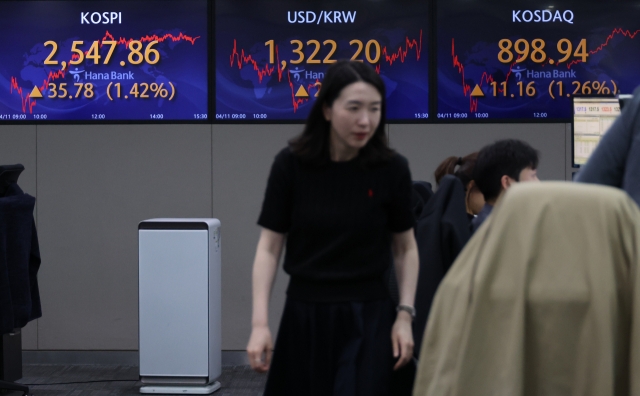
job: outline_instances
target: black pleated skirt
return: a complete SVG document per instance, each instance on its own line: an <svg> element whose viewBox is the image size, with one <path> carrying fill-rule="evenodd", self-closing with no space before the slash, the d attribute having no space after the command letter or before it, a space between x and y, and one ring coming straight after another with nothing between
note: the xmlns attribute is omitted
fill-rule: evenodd
<svg viewBox="0 0 640 396"><path fill-rule="evenodd" d="M391 379L394 362L391 340L391 331L396 315L394 306L390 299L362 302L319 303L299 301L287 298L277 338L264 396L293 396L320 395L325 396L390 395Z"/></svg>

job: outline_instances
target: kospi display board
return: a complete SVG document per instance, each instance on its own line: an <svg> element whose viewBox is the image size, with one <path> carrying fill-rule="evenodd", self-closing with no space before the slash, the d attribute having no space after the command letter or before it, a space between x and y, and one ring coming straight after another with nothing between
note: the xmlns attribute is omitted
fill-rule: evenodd
<svg viewBox="0 0 640 396"><path fill-rule="evenodd" d="M620 93L631 93L640 82L638 67L640 63L640 1L619 1L605 2L597 0L540 2L524 0L486 2L459 0L446 0L437 3L437 120L470 122L487 119L491 120L536 121L547 119L569 121L573 115L572 100L573 96L610 96Z"/></svg>
<svg viewBox="0 0 640 396"><path fill-rule="evenodd" d="M329 65L340 59L352 59L368 63L375 67L384 81L387 92L387 121L424 120L429 119L429 2L424 0L369 1L365 0L326 1L285 0L274 2L242 0L217 0L215 4L215 120L225 122L270 121L300 121L306 118L322 85L324 74Z"/></svg>
<svg viewBox="0 0 640 396"><path fill-rule="evenodd" d="M150 122L203 120L208 118L208 0L163 1L128 0L124 1L0 1L0 121L23 122L71 121L96 122L132 120Z"/></svg>

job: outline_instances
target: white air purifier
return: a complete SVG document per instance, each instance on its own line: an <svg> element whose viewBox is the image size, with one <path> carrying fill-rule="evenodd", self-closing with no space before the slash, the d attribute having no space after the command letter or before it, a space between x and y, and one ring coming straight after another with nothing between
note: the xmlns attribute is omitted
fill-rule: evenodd
<svg viewBox="0 0 640 396"><path fill-rule="evenodd" d="M221 374L221 267L220 222L216 219L151 219L139 223L139 332L140 378L144 385L140 389L140 393L175 394L209 394L220 388L220 383L215 381Z"/></svg>

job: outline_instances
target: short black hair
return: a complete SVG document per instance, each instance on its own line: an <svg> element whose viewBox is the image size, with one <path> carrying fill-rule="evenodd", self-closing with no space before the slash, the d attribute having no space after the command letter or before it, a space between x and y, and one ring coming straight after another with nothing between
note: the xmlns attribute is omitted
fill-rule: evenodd
<svg viewBox="0 0 640 396"><path fill-rule="evenodd" d="M362 62L341 60L329 66L324 77L319 94L311 110L302 133L289 142L292 152L304 162L319 165L330 162L329 146L330 142L330 122L325 119L323 106L331 107L346 86L356 82L364 82L373 85L381 96L381 116L379 125L367 145L360 150L358 158L361 164L366 165L389 160L395 152L389 148L385 131L386 98L384 82L378 74L376 70Z"/></svg>
<svg viewBox="0 0 640 396"><path fill-rule="evenodd" d="M506 175L519 182L520 172L526 168L537 169L539 153L527 143L523 141L514 139L507 139L498 141L482 148L478 155L477 161L475 165L473 176L475 183L483 195L486 201L490 201L496 199L499 195L502 189L501 178Z"/></svg>

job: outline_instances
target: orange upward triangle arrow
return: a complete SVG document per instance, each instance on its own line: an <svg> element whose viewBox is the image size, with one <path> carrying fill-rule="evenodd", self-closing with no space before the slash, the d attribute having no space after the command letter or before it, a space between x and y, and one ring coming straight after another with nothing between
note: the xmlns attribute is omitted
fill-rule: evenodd
<svg viewBox="0 0 640 396"><path fill-rule="evenodd" d="M37 86L34 86L34 87L30 94L30 98L35 99L39 98L43 98L43 97L40 91Z"/></svg>
<svg viewBox="0 0 640 396"><path fill-rule="evenodd" d="M303 86L304 85L300 85L300 87L297 92L296 91L295 97L299 97L308 98L309 96L308 92L307 92Z"/></svg>
<svg viewBox="0 0 640 396"><path fill-rule="evenodd" d="M471 94L472 97L484 97L485 95L481 88L480 88L478 84L477 83Z"/></svg>

